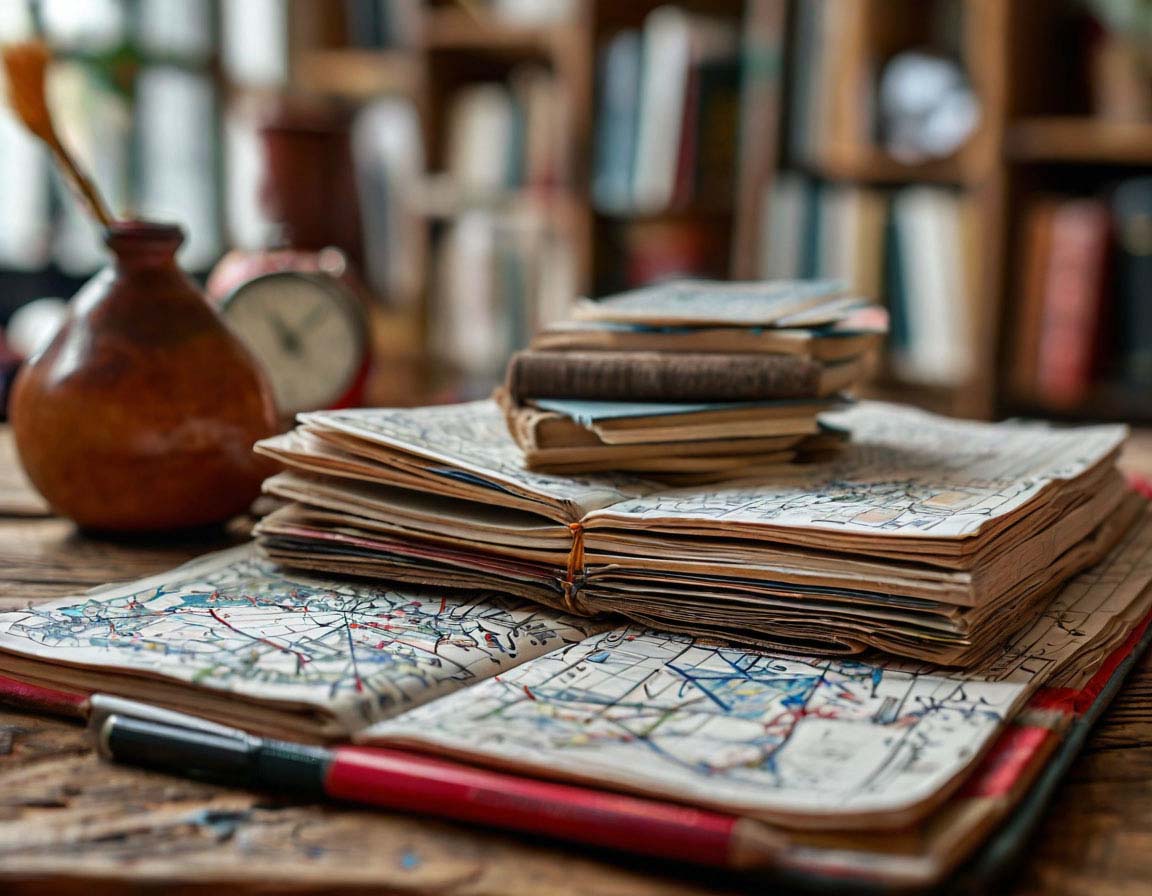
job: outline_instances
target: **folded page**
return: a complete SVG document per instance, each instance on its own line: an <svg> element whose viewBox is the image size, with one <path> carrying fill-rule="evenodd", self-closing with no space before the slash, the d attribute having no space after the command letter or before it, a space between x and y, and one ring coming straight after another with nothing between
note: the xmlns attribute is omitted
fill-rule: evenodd
<svg viewBox="0 0 1152 896"><path fill-rule="evenodd" d="M507 431L503 415L492 400L462 404L406 409L365 409L319 412L302 415L300 419L307 427L334 430L424 459L445 477L465 475L491 485L494 503L500 503L497 496L501 487L547 499L566 509L573 522L588 512L651 491L653 485L635 477L615 475L579 476L558 476L531 472L525 467L520 450Z"/></svg>

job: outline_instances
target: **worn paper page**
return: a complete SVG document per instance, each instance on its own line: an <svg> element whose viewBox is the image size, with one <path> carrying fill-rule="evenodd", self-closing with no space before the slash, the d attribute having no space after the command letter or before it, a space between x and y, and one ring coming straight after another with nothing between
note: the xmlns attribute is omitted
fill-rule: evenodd
<svg viewBox="0 0 1152 896"><path fill-rule="evenodd" d="M463 693L451 696L363 732L364 741L415 742L504 764L514 764L798 824L844 827L859 819L908 823L909 813L925 807L967 768L1026 697L1061 668L1081 666L1089 676L1109 652L1097 650L1111 629L1111 650L1126 633L1111 622L1147 615L1152 574L1152 524L1146 516L1136 531L1098 567L1072 581L1055 599L1044 620L1006 646L1008 661L961 674L909 664L787 656L708 645L690 638L624 627L553 652Z"/></svg>
<svg viewBox="0 0 1152 896"><path fill-rule="evenodd" d="M508 432L504 417L493 400L460 404L406 409L360 409L320 412L301 415L301 421L311 427L331 429L415 455L444 466L442 473L446 476L467 476L494 484L494 491L504 486L557 501L570 503L582 513L651 491L653 485L635 477L608 474L592 476L560 476L537 473L526 469L521 451Z"/></svg>
<svg viewBox="0 0 1152 896"><path fill-rule="evenodd" d="M983 526L1024 506L1054 481L1072 479L1095 465L1122 444L1128 429L1119 425L1056 430L1028 424L988 424L953 420L902 406L866 401L847 410L822 415L821 420L851 431L851 441L837 458L825 463L797 467L793 475L774 477L771 481L694 489L663 490L622 502L591 515L587 524L643 527L646 522L734 524L772 528L809 529L869 536L953 539L975 536Z"/></svg>
<svg viewBox="0 0 1152 896"><path fill-rule="evenodd" d="M698 644L690 637L620 628L556 652L469 691L462 699L450 697L362 733L365 740L431 743L447 749L531 767L765 817L835 815L837 826L848 823L850 815L904 809L928 798L966 766L1022 698L1024 685L962 682L943 676L921 675L837 659L778 656Z"/></svg>
<svg viewBox="0 0 1152 896"><path fill-rule="evenodd" d="M0 615L0 671L10 651L59 663L91 666L90 688L103 691L102 669L161 676L209 690L264 700L303 703L331 712L349 732L495 674L596 631L598 625L520 600L473 592L436 592L407 588L397 590L351 581L328 580L282 571L246 546L212 555L151 578Z"/></svg>

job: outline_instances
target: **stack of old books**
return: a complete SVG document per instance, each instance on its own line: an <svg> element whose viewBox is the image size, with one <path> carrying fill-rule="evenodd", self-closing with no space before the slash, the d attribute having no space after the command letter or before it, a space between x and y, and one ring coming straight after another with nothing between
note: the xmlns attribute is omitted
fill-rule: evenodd
<svg viewBox="0 0 1152 896"><path fill-rule="evenodd" d="M838 444L837 434L819 425L817 415L838 405L867 372L872 352L884 335L884 311L830 281L739 283L679 281L578 304L573 319L546 329L509 362L506 385L496 396L529 469L559 473L626 471L687 485L771 473L783 464L824 457Z"/></svg>
<svg viewBox="0 0 1152 896"><path fill-rule="evenodd" d="M1138 509L1114 463L1127 432L1120 425L1057 431L1036 425L965 423L894 405L863 402L829 415L831 424L851 434L837 458L822 464L793 465L790 474L705 486L675 487L621 474L561 476L528 470L493 401L439 407L330 411L303 415L296 431L260 443L258 450L289 468L267 482L267 491L292 502L263 520L256 531L266 555L287 565L317 571L509 593L585 615L614 612L659 628L786 649L851 654L873 647L904 656L950 664L970 664L997 652L1007 635L1032 621L1060 584L1104 555L1124 533Z"/></svg>

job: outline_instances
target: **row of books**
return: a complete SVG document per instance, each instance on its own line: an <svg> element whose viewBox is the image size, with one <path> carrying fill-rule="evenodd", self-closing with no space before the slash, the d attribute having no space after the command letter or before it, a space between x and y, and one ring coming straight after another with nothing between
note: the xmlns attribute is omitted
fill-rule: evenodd
<svg viewBox="0 0 1152 896"><path fill-rule="evenodd" d="M654 212L731 195L739 105L740 73L738 30L733 22L689 13L675 6L664 6L648 14L641 28L618 31L602 48L598 63L599 104L596 124L593 193L597 208L608 213Z"/></svg>
<svg viewBox="0 0 1152 896"><path fill-rule="evenodd" d="M1012 331L1014 339L1010 361L1011 385L1016 398L1055 408L1075 408L1088 400L1099 382L1114 381L1136 390L1152 386L1152 311L1147 300L1152 287L1152 177L1137 177L1120 182L1102 195L1085 197L1051 196L1034 201L1025 212L1022 229L1022 264Z"/></svg>
<svg viewBox="0 0 1152 896"><path fill-rule="evenodd" d="M763 277L787 279L810 277L841 279L864 295L885 299L891 318L890 360L896 374L907 381L931 385L955 385L971 373L973 336L972 275L969 200L958 191L932 186L913 186L891 191L819 181L795 172L782 172L768 193L759 266Z"/></svg>
<svg viewBox="0 0 1152 896"><path fill-rule="evenodd" d="M462 87L450 99L447 115L446 177L452 202L477 203L497 199L521 190L549 189L564 186L570 182L570 141L565 139L570 130L565 120L571 105L557 76L542 65L527 63L515 67L504 81L479 82Z"/></svg>
<svg viewBox="0 0 1152 896"><path fill-rule="evenodd" d="M530 204L503 210L470 209L451 219L434 247L432 297L429 313L430 350L435 358L463 376L469 390L485 395L501 378L509 354L526 345L532 334L548 323L566 318L573 295L578 293L575 251L568 234L556 226L545 208Z"/></svg>

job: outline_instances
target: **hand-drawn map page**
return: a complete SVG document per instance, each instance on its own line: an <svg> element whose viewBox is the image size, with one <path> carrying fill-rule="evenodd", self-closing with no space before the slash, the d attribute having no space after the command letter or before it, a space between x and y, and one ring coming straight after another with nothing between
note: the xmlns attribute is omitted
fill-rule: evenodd
<svg viewBox="0 0 1152 896"><path fill-rule="evenodd" d="M319 707L339 720L348 733L455 689L467 686L604 628L593 621L571 617L525 601L478 593L395 590L354 582L305 577L276 568L249 545L208 556L158 576L40 605L25 611L0 614L0 670L9 651L57 663L91 666L91 688L102 691L101 668L156 675L210 689L268 701L287 701Z"/></svg>
<svg viewBox="0 0 1152 896"><path fill-rule="evenodd" d="M504 418L494 401L487 400L460 404L403 409L358 409L309 413L300 416L300 421L310 427L335 430L445 465L444 475L468 475L554 500L572 502L582 513L651 491L653 484L625 475L559 476L538 473L525 469L522 453L508 432Z"/></svg>
<svg viewBox="0 0 1152 896"><path fill-rule="evenodd" d="M782 318L829 304L843 295L845 284L836 280L753 282L734 283L699 280L683 280L631 290L597 301L583 301L574 310L575 319L647 324L654 326L771 326Z"/></svg>
<svg viewBox="0 0 1152 896"><path fill-rule="evenodd" d="M1072 581L1056 598L1042 620L1008 644L1005 661L957 674L924 665L783 656L706 644L688 637L629 628L618 629L561 649L361 733L362 741L416 743L499 763L529 767L543 773L572 776L796 824L844 826L857 820L903 822L964 772L1030 693L1062 669L1077 669L1090 676L1149 608L1152 576L1152 524L1147 517L1103 564Z"/></svg>
<svg viewBox="0 0 1152 896"><path fill-rule="evenodd" d="M1089 469L1121 445L1128 431L1125 426L1099 426L1059 430L1030 424L987 424L948 419L903 406L864 401L852 408L822 415L820 419L852 433L839 458L826 463L797 466L794 473L782 474L768 482L657 491L590 514L587 525L643 527L646 521L690 525L700 521L775 528L800 528L868 535L961 538L976 535L984 523L1020 508L1055 480L1072 479Z"/></svg>

